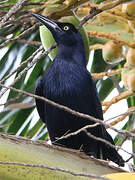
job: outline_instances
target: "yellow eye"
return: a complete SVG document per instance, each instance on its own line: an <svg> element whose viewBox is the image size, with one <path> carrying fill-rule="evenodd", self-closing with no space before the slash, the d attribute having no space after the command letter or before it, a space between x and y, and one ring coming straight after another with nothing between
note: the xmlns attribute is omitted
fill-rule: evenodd
<svg viewBox="0 0 135 180"><path fill-rule="evenodd" d="M64 26L64 28L62 28L66 31L70 29L69 28L68 26Z"/></svg>

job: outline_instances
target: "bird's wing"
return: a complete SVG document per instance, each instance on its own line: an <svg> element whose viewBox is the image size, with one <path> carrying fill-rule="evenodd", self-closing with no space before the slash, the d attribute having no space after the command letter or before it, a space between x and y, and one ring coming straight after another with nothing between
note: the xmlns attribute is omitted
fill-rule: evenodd
<svg viewBox="0 0 135 180"><path fill-rule="evenodd" d="M82 84L79 84L79 86L76 85L76 93L74 93L74 97L70 98L70 100L74 107L73 108L75 107L75 110L78 110L89 115L93 116L102 120L103 119L102 108L100 101L95 84L89 72L88 71L85 75L84 79L82 80ZM79 89L81 92L82 93L78 93Z"/></svg>
<svg viewBox="0 0 135 180"><path fill-rule="evenodd" d="M42 121L46 122L45 117L45 106L46 106L44 101L43 101L39 99L34 100L36 101L36 104L37 110ZM43 79L41 78L39 78L36 84L35 90L35 94L40 96L44 96L44 95L43 92L44 94L43 89L44 89L43 86Z"/></svg>
<svg viewBox="0 0 135 180"><path fill-rule="evenodd" d="M98 97L98 95L96 91L96 88L94 91L95 86L91 84L91 89L92 87L91 91L89 86L89 90L90 90L87 96L88 98L89 96L89 100L88 104L92 110L92 107L94 108L94 111L89 110L91 111L89 112L93 113L93 116L97 118L102 120L103 119L102 108L100 101ZM104 158L105 159L109 159L113 161L119 165L123 166L124 165L124 161L121 156L120 156L116 150L116 149L113 148L108 145L101 142L100 141L100 145L102 150L102 154ZM114 142L112 138L109 133L108 133L103 125L99 125L101 126L97 126L94 131L94 127L93 129L93 135L97 136L98 137L102 138L109 142L113 145L114 145ZM91 102L92 100L93 102L93 103ZM93 88L93 92L92 90ZM82 105L83 107L83 104ZM91 133L91 130L90 131Z"/></svg>

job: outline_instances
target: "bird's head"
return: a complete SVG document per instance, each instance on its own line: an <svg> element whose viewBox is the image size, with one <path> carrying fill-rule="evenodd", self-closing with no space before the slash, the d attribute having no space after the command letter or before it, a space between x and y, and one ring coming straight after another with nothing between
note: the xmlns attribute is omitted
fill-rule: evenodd
<svg viewBox="0 0 135 180"><path fill-rule="evenodd" d="M46 26L51 32L54 38L58 45L63 44L68 46L72 46L75 44L75 46L77 42L81 42L82 41L81 36L81 35L75 27L70 23L68 23L56 22L45 17L41 15L35 13L31 13L31 14Z"/></svg>

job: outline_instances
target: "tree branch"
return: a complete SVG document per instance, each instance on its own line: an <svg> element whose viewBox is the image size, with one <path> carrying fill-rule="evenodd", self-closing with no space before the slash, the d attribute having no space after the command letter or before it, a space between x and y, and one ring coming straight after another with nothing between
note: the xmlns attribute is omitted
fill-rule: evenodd
<svg viewBox="0 0 135 180"><path fill-rule="evenodd" d="M0 25L0 29L4 26L6 21L14 14L23 7L24 3L29 0L18 0L18 1L8 12L2 19Z"/></svg>

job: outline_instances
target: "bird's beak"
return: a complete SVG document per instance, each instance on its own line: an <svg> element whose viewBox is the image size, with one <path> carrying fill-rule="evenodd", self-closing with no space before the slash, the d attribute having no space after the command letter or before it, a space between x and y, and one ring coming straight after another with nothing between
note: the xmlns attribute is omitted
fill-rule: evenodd
<svg viewBox="0 0 135 180"><path fill-rule="evenodd" d="M31 15L38 19L41 23L42 23L51 31L59 31L57 30L61 31L61 29L57 24L56 22L49 19L41 15L35 13L31 13Z"/></svg>

